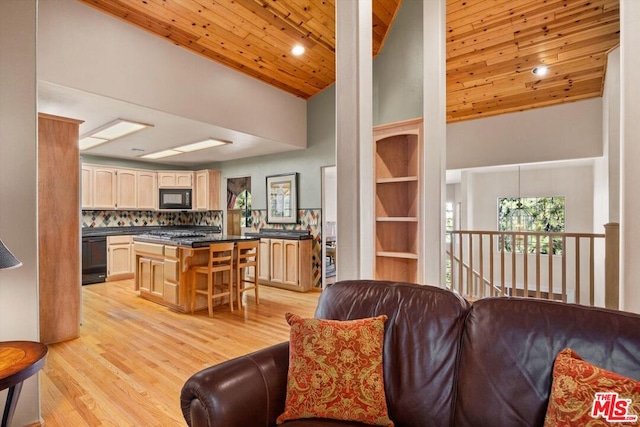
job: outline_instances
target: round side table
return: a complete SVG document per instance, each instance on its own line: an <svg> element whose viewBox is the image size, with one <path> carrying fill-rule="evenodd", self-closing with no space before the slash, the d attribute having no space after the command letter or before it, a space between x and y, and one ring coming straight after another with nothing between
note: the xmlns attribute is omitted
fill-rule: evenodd
<svg viewBox="0 0 640 427"><path fill-rule="evenodd" d="M8 389L7 399L0 427L8 427L12 420L18 398L22 388L23 381L35 374L42 368L48 350L46 345L37 342L27 341L9 341L5 342L0 342L0 390Z"/></svg>

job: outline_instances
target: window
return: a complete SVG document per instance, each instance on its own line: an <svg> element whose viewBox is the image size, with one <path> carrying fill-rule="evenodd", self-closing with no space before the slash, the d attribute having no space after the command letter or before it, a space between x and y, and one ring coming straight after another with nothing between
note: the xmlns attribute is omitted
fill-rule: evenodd
<svg viewBox="0 0 640 427"><path fill-rule="evenodd" d="M241 212L241 227L251 227L251 195L248 190L243 190L235 199L235 203L233 209L240 210Z"/></svg>
<svg viewBox="0 0 640 427"><path fill-rule="evenodd" d="M565 229L565 196L553 196L551 197L514 198L498 198L498 230L503 231L551 233L563 233ZM549 254L549 236L528 236L527 241L527 253L536 253L537 239L540 238L540 254ZM504 244L505 250L509 251L524 252L524 236L506 236ZM551 244L554 256L562 254L562 238L554 237ZM499 249L503 246L499 241Z"/></svg>

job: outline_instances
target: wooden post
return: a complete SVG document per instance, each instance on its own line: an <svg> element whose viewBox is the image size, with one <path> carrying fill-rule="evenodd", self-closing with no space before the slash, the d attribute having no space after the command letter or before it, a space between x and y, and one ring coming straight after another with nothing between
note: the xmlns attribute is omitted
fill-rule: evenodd
<svg viewBox="0 0 640 427"><path fill-rule="evenodd" d="M620 249L619 240L619 223L609 223L604 225L605 229L605 307L613 309L619 309L619 253Z"/></svg>

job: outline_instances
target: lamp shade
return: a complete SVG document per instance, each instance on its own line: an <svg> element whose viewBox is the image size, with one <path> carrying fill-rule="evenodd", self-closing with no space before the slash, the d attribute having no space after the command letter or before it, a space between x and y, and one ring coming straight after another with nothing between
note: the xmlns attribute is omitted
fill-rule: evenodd
<svg viewBox="0 0 640 427"><path fill-rule="evenodd" d="M9 250L0 239L0 269L6 269L15 268L21 266L22 264Z"/></svg>

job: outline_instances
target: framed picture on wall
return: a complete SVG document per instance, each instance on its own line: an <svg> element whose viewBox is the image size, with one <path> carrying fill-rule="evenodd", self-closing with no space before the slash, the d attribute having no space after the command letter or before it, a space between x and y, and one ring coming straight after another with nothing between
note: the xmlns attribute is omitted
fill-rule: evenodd
<svg viewBox="0 0 640 427"><path fill-rule="evenodd" d="M293 224L297 223L297 212L298 208L297 191L297 187L298 173L285 174L270 176L266 176L267 212L267 223Z"/></svg>

